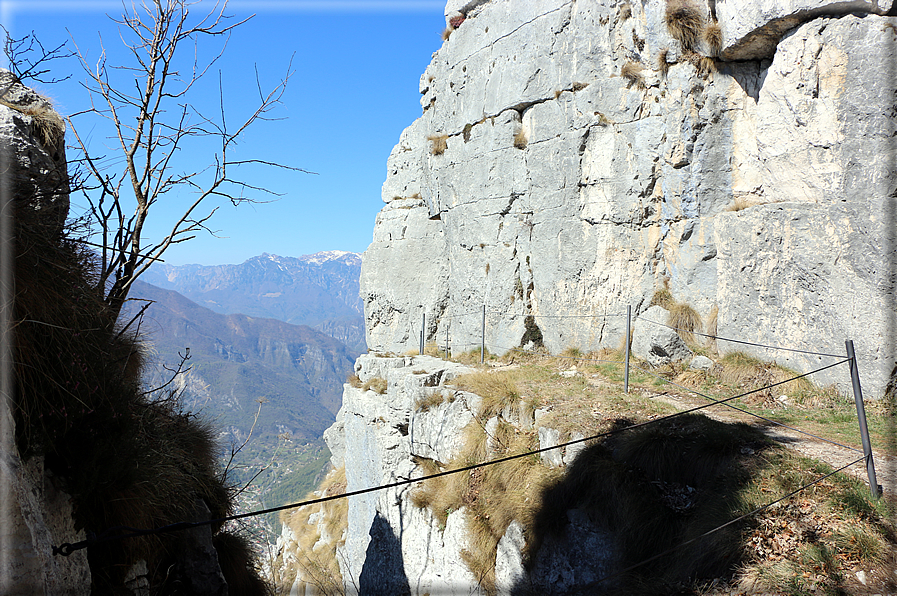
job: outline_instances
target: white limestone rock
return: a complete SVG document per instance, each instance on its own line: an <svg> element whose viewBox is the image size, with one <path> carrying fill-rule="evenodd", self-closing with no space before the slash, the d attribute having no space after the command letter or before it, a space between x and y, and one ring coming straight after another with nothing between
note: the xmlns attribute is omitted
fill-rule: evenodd
<svg viewBox="0 0 897 596"><path fill-rule="evenodd" d="M893 0L755 0L744 2L716 0L715 11L724 36L723 58L729 60L747 60L771 58L776 50L776 46L783 35L805 23L821 17L841 16L853 13L861 14L866 13L884 15L893 8Z"/></svg>
<svg viewBox="0 0 897 596"><path fill-rule="evenodd" d="M659 366L674 362L678 362L692 358L693 354L679 335L672 329L667 326L669 311L656 305L649 308L637 318L633 327L631 348L632 354L654 366Z"/></svg>
<svg viewBox="0 0 897 596"><path fill-rule="evenodd" d="M368 343L375 350L401 353L418 345L421 314L427 314L427 340L443 339L447 330L455 353L479 347L483 305L487 307L485 344L492 353L540 343L556 354L571 345L587 350L621 345L627 304L642 310L657 287L666 282L674 297L706 316L717 307L722 330L748 335L737 339L801 348L840 346L860 314L843 307L844 291L830 298L802 293L800 311L777 309L785 294L773 301L737 295L740 287L789 289L797 263L788 226L754 243L752 226L778 203L789 214L818 218L803 246L841 246L831 281L814 278L813 291L827 292L827 285L860 289L852 295L872 333L858 355L869 395L881 396L894 351L880 343L895 304L888 274L893 246L886 223L897 177L888 157L895 153L893 105L896 18L872 15L823 18L818 15L844 9L874 12L869 2L716 2L716 9L728 48L769 23L793 22L766 58L716 64L720 72L703 77L673 44L663 22L664 2L631 3L632 16L623 20L615 5L564 0L494 0L477 5L433 58L421 81L425 111L403 134L389 159L381 212L361 271ZM776 250L774 278L740 267ZM643 64L644 86L628 85L619 72L629 60ZM433 154L431 135L447 135L445 152ZM818 380L847 387L845 377L832 370ZM666 76L656 70L657 56L668 48ZM792 357L789 365L804 371L816 363ZM840 225L850 240L834 237ZM450 2L448 12L465 8ZM759 324L775 317L779 325Z"/></svg>

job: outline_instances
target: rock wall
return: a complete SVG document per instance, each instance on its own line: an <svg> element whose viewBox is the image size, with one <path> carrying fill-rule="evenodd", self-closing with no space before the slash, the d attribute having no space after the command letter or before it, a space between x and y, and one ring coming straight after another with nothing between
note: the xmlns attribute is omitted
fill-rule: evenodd
<svg viewBox="0 0 897 596"><path fill-rule="evenodd" d="M87 595L91 589L91 576L85 550L77 551L69 557L55 556L51 549L64 543L75 543L85 538L84 530L76 531L72 515L71 497L60 489L61 482L45 470L43 458L36 455L23 460L16 445L14 418L6 396L11 394L11 371L6 370L0 403L0 593L11 596L54 595ZM48 101L22 85L9 71L0 69L0 162L0 200L5 215L11 212L10 200L27 202L27 207L38 211L50 231L60 231L68 211L69 200L63 137L64 125ZM2 250L10 256L12 244L9 237L4 237ZM11 349L8 331L4 328L3 350ZM8 303L3 305L5 323L12 310ZM3 367L8 365L7 355L3 354ZM12 300L12 294L5 294L3 300Z"/></svg>
<svg viewBox="0 0 897 596"><path fill-rule="evenodd" d="M422 314L426 316L426 339L450 342L456 352L479 347L482 310L486 305L486 347L498 353L540 337L548 349L617 347L623 334L627 304L640 315L660 287L710 320L715 312L718 336L769 345L843 355L845 338L855 340L865 393L880 397L894 365L895 199L897 195L897 21L891 1L694 2L708 24L715 18L721 35L719 45L701 41L690 49L672 37L665 23L665 1L626 2L569 0L451 0L445 10L456 26L420 79L422 116L404 131L391 154L372 243L364 256L361 277L369 349L399 354L418 345ZM719 341L720 351L741 350L805 371L833 361L816 355L767 350ZM840 366L815 376L816 383L849 386L846 368Z"/></svg>

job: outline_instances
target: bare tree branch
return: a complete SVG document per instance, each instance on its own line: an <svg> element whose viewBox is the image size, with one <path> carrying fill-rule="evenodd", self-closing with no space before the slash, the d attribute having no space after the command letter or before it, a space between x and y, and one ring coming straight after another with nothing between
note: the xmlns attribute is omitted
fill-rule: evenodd
<svg viewBox="0 0 897 596"><path fill-rule="evenodd" d="M171 246L189 240L199 232L215 233L206 225L224 199L234 204L264 202L258 195L278 195L266 187L231 176L230 169L251 163L307 173L311 172L261 159L231 159L237 139L256 122L273 119L268 115L280 103L292 70L291 61L283 78L266 94L256 74L259 99L254 109L231 128L225 113L223 82L219 71L219 107L216 117L207 117L189 101L190 92L220 59L233 30L250 19L235 21L224 13L226 2L216 2L213 9L196 19L189 12L198 3L181 0L145 0L114 21L132 61L126 64L110 64L104 48L94 64L89 63L85 52L72 40L86 79L82 84L91 95L91 107L68 118L88 183L83 190L89 206L88 213L102 239L102 270L96 287L112 311L119 314L134 281ZM175 194L182 198L186 190L194 196L167 227L166 236L148 243L144 231L159 201ZM104 123L120 157L115 160L92 154L89 141L79 130L85 117L89 126ZM196 171L185 171L179 162L193 141L216 140L217 147L207 167ZM198 48L201 38L223 38L220 51L203 64L199 63ZM185 54L192 44L193 56Z"/></svg>

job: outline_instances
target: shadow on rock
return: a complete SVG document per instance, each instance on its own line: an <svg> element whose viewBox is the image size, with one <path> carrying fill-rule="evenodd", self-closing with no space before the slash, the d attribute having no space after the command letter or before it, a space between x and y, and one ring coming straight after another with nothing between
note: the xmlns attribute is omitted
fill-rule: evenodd
<svg viewBox="0 0 897 596"><path fill-rule="evenodd" d="M373 521L369 532L371 539L366 552L365 561L359 579L359 595L364 596L404 596L410 594L409 582L405 573L401 545L394 533L388 521L378 512Z"/></svg>
<svg viewBox="0 0 897 596"><path fill-rule="evenodd" d="M542 504L526 537L526 572L518 576L511 589L499 591L517 596L533 594L676 594L693 582L723 576L731 572L740 561L743 525L734 524L705 537L701 535L739 516L744 503L740 495L757 468L757 455L771 444L761 432L743 423L728 424L693 414L617 434L582 451L559 483L543 491ZM631 424L622 419L615 424L618 429Z"/></svg>

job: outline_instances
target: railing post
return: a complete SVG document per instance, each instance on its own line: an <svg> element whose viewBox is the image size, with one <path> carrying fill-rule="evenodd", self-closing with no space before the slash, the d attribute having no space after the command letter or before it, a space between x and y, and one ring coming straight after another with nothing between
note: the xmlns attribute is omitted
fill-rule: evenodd
<svg viewBox="0 0 897 596"><path fill-rule="evenodd" d="M486 311L486 306L484 303L483 308L482 315L481 338L481 360L480 364L484 364L485 348L485 333Z"/></svg>
<svg viewBox="0 0 897 596"><path fill-rule="evenodd" d="M426 321L426 317L425 312L422 316L422 323L420 339L420 344L419 355L424 355L425 331Z"/></svg>
<svg viewBox="0 0 897 596"><path fill-rule="evenodd" d="M625 352L624 381L624 392L628 394L629 390L630 349L631 336L631 305L627 305L626 333L624 350Z"/></svg>
<svg viewBox="0 0 897 596"><path fill-rule="evenodd" d="M845 341L852 384L855 400L866 466L872 496L875 500L880 496L879 487L876 476L872 452L859 377L857 363L852 339Z"/></svg>

